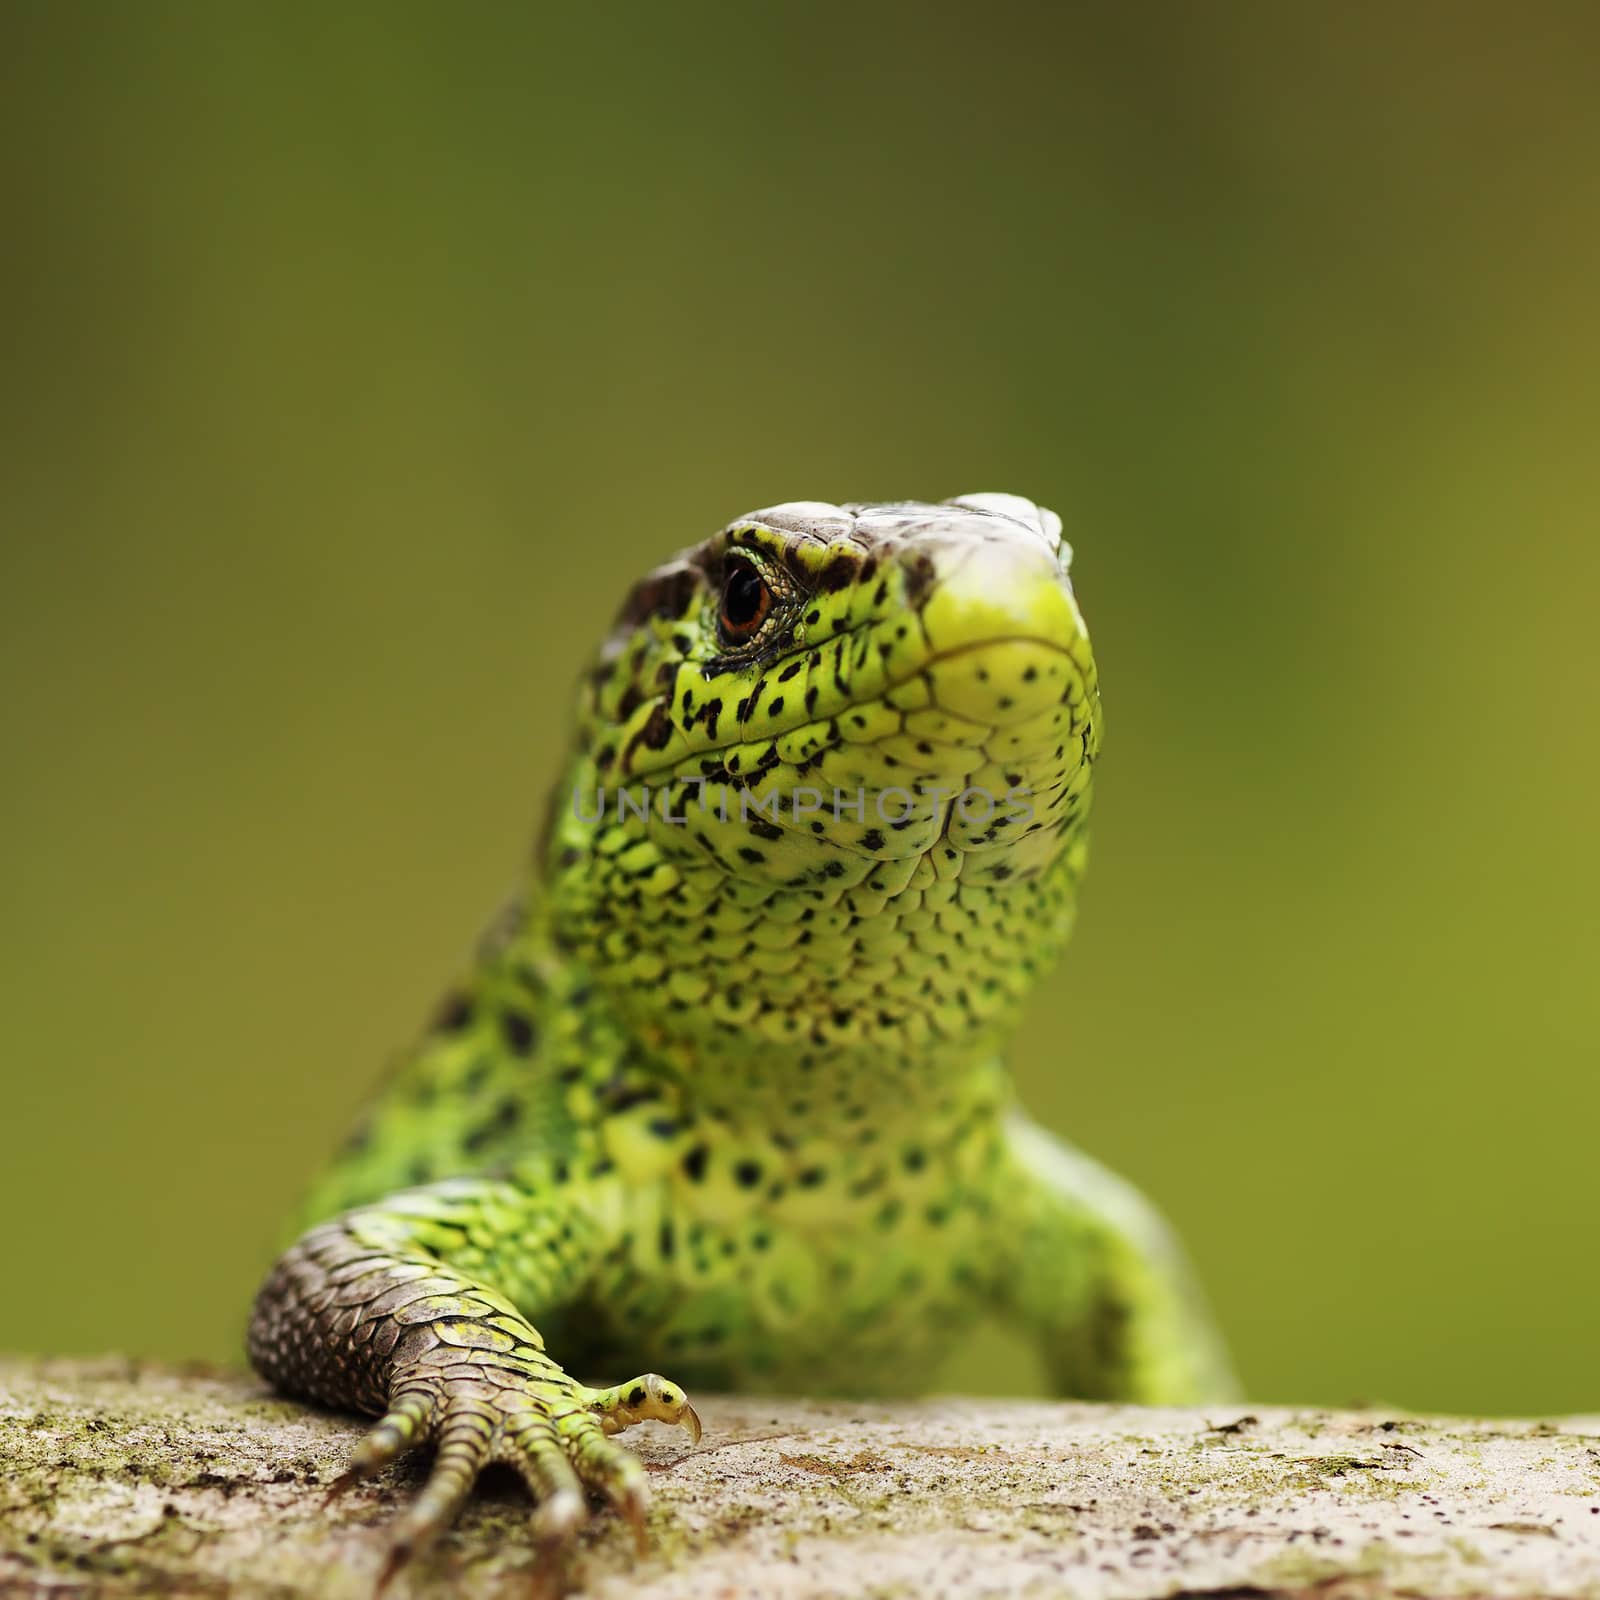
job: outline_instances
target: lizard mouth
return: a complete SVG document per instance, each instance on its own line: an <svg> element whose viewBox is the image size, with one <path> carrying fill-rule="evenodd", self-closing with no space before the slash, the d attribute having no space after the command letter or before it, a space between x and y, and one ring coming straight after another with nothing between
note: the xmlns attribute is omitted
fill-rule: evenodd
<svg viewBox="0 0 1600 1600"><path fill-rule="evenodd" d="M937 847L982 854L1000 878L1030 873L1042 862L1041 837L1056 838L1062 817L1073 815L1098 747L1098 693L1087 633L1068 578L1065 559L1034 542L1009 536L931 552L933 572L917 616L927 655L889 694L926 698L926 705L905 715L917 736L905 759L924 786L931 782L957 791L946 798ZM905 751L903 740L884 750L888 756Z"/></svg>

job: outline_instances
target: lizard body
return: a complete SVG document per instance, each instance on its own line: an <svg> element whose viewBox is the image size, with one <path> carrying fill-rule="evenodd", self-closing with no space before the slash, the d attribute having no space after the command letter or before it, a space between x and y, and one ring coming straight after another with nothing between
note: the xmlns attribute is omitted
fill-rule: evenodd
<svg viewBox="0 0 1600 1600"><path fill-rule="evenodd" d="M254 1364L286 1393L384 1415L351 1466L366 1474L424 1439L438 1446L431 1479L391 1533L391 1569L446 1526L490 1458L517 1465L540 1499L536 1532L556 1544L582 1520L592 1491L637 1520L646 1502L642 1468L609 1434L646 1416L699 1427L681 1383L825 1393L915 1389L973 1316L997 1309L1031 1332L1061 1393L1172 1403L1219 1397L1230 1387L1226 1359L1165 1227L1133 1189L1026 1121L1015 1105L1000 1055L1024 998L1059 953L1073 918L1101 720L1096 672L1055 515L1012 496L978 495L938 506L786 504L742 518L636 583L580 692L576 737L527 885L312 1197L305 1232L262 1286L249 1333ZM574 1377L627 1365L671 1370L596 1390Z"/></svg>

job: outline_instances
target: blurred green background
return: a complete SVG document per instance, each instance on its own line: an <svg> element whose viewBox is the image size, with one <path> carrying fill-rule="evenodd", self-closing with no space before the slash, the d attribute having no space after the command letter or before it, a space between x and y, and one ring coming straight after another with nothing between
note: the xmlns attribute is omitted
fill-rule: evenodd
<svg viewBox="0 0 1600 1600"><path fill-rule="evenodd" d="M565 736L563 695L635 572L749 507L792 497L879 498L1009 488L1064 512L1109 714L1093 872L1073 954L1033 1011L1015 1059L1043 1117L1137 1179L1181 1222L1259 1398L1533 1412L1600 1407L1597 797L1600 161L1592 6L858 6L24 5L5 0L0 92L5 360L0 386L0 884L2 1347L235 1358L247 1304L288 1210L518 871ZM952 1359L950 1382L1003 1391L1033 1378L990 1337Z"/></svg>

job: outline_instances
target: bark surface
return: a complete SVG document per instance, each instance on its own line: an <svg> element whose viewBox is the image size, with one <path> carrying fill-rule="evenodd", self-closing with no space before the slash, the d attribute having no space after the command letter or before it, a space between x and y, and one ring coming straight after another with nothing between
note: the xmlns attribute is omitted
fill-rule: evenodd
<svg viewBox="0 0 1600 1600"><path fill-rule="evenodd" d="M598 1600L743 1600L747 1597L1069 1595L1095 1600L1172 1596L1600 1596L1600 1417L1539 1421L1432 1419L1393 1413L1254 1408L1213 1413L945 1398L910 1404L696 1398L706 1422L706 1441L692 1452L681 1434L647 1426L628 1436L648 1462L655 1495L648 1554L639 1557L624 1527L599 1515L560 1568L537 1559L528 1536L528 1500L510 1476L486 1479L452 1535L387 1590L390 1595L591 1596ZM0 1362L0 1593L347 1597L370 1595L381 1560L383 1524L418 1486L421 1463L406 1463L330 1502L326 1495L362 1425L273 1398L248 1375L107 1361Z"/></svg>

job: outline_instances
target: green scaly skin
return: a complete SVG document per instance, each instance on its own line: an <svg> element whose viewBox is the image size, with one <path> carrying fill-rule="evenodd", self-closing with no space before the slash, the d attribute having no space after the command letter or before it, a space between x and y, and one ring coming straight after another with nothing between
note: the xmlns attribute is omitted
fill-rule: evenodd
<svg viewBox="0 0 1600 1600"><path fill-rule="evenodd" d="M426 1439L437 1445L431 1479L392 1531L388 1572L445 1528L490 1459L519 1467L537 1496L536 1535L557 1545L584 1519L592 1493L639 1522L647 1500L641 1463L608 1435L644 1417L699 1426L681 1386L654 1373L598 1390L568 1375L660 1366L695 1384L826 1394L914 1389L977 1314L1001 1312L1035 1339L1061 1394L1175 1404L1224 1397L1232 1387L1225 1356L1165 1226L1133 1189L1024 1119L999 1057L1027 993L1054 962L1073 920L1101 720L1096 673L1056 516L1016 497L984 494L936 506L791 504L746 516L637 583L581 688L575 740L529 884L314 1196L307 1231L260 1290L250 1331L251 1360L285 1393L383 1415L351 1464L359 1477Z"/></svg>

